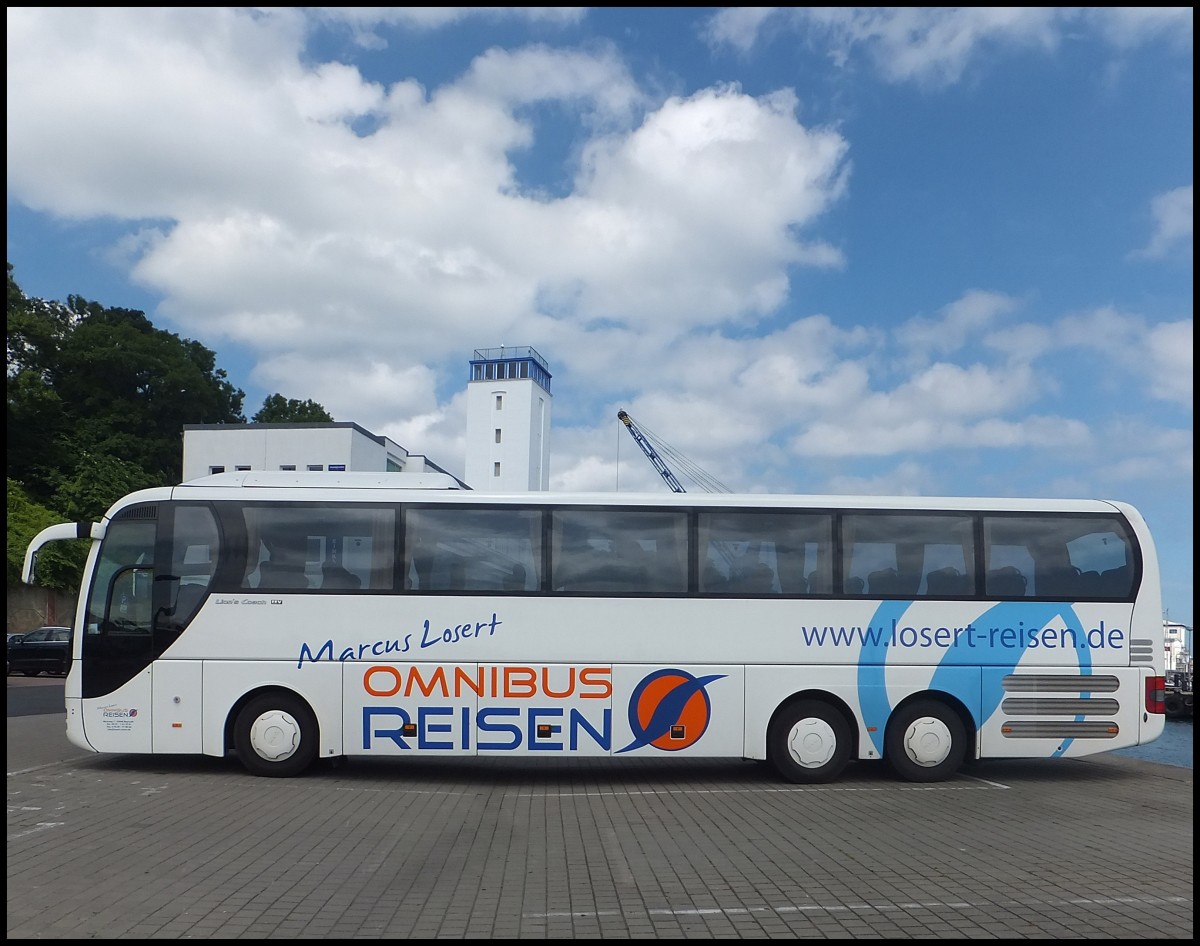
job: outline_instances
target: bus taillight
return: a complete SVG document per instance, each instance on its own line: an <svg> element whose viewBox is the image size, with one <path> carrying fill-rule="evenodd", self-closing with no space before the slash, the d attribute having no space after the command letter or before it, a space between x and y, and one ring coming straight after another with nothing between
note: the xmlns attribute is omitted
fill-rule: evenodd
<svg viewBox="0 0 1200 946"><path fill-rule="evenodd" d="M1151 714L1165 715L1166 681L1165 676L1154 676L1146 678L1146 711Z"/></svg>

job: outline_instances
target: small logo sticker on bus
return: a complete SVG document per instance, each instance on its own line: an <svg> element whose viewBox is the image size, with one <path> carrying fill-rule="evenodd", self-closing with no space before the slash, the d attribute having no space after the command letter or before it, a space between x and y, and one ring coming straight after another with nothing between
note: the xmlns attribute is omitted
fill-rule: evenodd
<svg viewBox="0 0 1200 946"><path fill-rule="evenodd" d="M100 713L106 729L111 732L124 731L132 731L133 723L139 712L137 708L128 708L110 705L100 707Z"/></svg>

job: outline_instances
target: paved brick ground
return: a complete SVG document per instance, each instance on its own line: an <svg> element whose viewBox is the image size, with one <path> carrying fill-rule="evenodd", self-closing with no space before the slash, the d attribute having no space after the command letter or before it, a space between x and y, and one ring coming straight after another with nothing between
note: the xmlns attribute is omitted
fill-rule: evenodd
<svg viewBox="0 0 1200 946"><path fill-rule="evenodd" d="M489 760L354 762L293 780L255 779L230 760L85 755L66 742L60 716L34 716L8 720L8 938L19 938L419 938L1188 939L1193 938L1192 770L1102 755L1086 761L986 763L948 783L923 787L894 781L883 768L859 763L835 785L803 788L782 784L764 765L721 761L538 761Z"/></svg>

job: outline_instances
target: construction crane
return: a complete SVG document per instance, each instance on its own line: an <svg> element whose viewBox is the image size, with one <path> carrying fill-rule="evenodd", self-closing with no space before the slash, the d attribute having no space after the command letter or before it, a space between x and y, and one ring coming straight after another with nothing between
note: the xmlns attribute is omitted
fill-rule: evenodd
<svg viewBox="0 0 1200 946"><path fill-rule="evenodd" d="M686 457L648 431L638 426L626 411L620 410L617 414L618 419L624 424L635 441L673 492L680 493L687 492L679 480L663 459L655 444L665 453L707 492L730 492L729 488L705 472Z"/></svg>

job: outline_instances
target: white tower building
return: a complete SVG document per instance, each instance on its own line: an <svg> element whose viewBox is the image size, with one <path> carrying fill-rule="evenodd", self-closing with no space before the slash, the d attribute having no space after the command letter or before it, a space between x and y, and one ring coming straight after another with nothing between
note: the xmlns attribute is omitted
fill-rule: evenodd
<svg viewBox="0 0 1200 946"><path fill-rule="evenodd" d="M470 378L467 390L465 481L471 489L489 492L546 491L549 486L549 458L551 411L550 374L546 361L531 347L502 347L475 350L470 363Z"/></svg>

